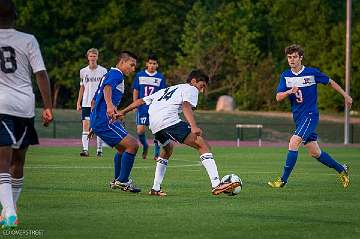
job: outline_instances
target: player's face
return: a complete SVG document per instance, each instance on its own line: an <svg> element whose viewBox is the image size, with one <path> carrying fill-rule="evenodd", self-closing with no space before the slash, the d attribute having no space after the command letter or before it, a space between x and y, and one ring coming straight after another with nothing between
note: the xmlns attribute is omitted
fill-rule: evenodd
<svg viewBox="0 0 360 239"><path fill-rule="evenodd" d="M154 73L157 70L158 66L158 62L154 60L148 60L146 63L146 67L148 72L150 73Z"/></svg>
<svg viewBox="0 0 360 239"><path fill-rule="evenodd" d="M89 53L87 57L89 64L90 65L94 66L95 65L97 64L98 56L97 54L93 53Z"/></svg>
<svg viewBox="0 0 360 239"><path fill-rule="evenodd" d="M201 93L205 93L207 86L206 82L202 81L196 82L196 79L192 79L191 84L191 85L196 87Z"/></svg>
<svg viewBox="0 0 360 239"><path fill-rule="evenodd" d="M135 71L136 65L136 60L134 58L130 58L126 60L123 63L123 65L122 70L125 75L131 74L131 73Z"/></svg>
<svg viewBox="0 0 360 239"><path fill-rule="evenodd" d="M301 64L302 59L303 58L299 56L298 52L293 52L295 53L288 54L287 57L288 63L289 65L292 69L296 69L300 67L302 63Z"/></svg>

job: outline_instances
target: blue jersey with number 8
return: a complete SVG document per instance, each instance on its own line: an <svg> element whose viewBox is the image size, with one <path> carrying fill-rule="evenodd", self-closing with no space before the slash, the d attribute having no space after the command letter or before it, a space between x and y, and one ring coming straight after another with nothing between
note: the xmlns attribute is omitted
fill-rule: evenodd
<svg viewBox="0 0 360 239"><path fill-rule="evenodd" d="M293 118L295 122L299 121L309 113L313 113L313 115L318 115L317 98L317 84L320 83L327 85L331 79L329 77L315 68L305 67L303 67L296 75L290 68L282 73L280 79L277 89L277 93L286 91L290 89L296 85L299 89L296 94L289 95L289 99L291 104L291 109L293 114Z"/></svg>

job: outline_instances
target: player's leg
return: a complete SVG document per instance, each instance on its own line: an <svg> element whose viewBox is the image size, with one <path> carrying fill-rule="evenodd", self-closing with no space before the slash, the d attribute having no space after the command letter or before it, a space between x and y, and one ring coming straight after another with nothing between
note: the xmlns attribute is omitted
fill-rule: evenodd
<svg viewBox="0 0 360 239"><path fill-rule="evenodd" d="M88 157L89 155L89 139L88 137L90 129L90 108L88 107L82 107L82 151L80 152L80 156L84 157Z"/></svg>
<svg viewBox="0 0 360 239"><path fill-rule="evenodd" d="M110 183L110 188L115 189L116 189L115 183L117 178L120 176L121 164L122 152L123 154L124 149L121 150L121 152L119 151L120 147L120 145L114 155L114 178Z"/></svg>
<svg viewBox="0 0 360 239"><path fill-rule="evenodd" d="M23 170L24 167L26 154L28 147L21 149L15 149L13 150L12 161L10 169L12 186L13 198L15 209L18 200L20 196L22 190L24 177Z"/></svg>
<svg viewBox="0 0 360 239"><path fill-rule="evenodd" d="M138 111L137 110L136 116L137 132L138 138L143 147L143 149L142 158L145 159L147 158L148 148L149 147L147 141L145 131L146 130L145 126L148 125L149 125L149 118L148 114L142 114Z"/></svg>
<svg viewBox="0 0 360 239"><path fill-rule="evenodd" d="M5 224L9 224L8 220L13 220L12 224L15 224L16 217L16 211L14 205L12 189L11 180L10 167L12 158L12 154L13 150L10 146L0 146L0 202L2 206L1 216L0 223L1 225L5 226Z"/></svg>
<svg viewBox="0 0 360 239"><path fill-rule="evenodd" d="M164 134L161 134L164 132L159 132L154 136L162 145L162 150L159 157L157 157L157 160L155 173L153 185L149 193L150 195L159 196L166 196L167 194L163 191L161 189L161 185L163 181L166 171L168 163L168 161L172 154L173 150L173 144L170 140L168 135Z"/></svg>
<svg viewBox="0 0 360 239"><path fill-rule="evenodd" d="M102 157L103 155L103 142L101 138L97 136L97 157Z"/></svg>
<svg viewBox="0 0 360 239"><path fill-rule="evenodd" d="M341 181L344 188L347 188L350 184L350 180L348 172L348 168L346 164L342 165L332 158L329 154L322 150L320 148L317 141L316 142L316 138L314 138L313 141L306 142L305 145L310 155L311 156L315 158L320 162L330 168L334 169L339 173L339 177Z"/></svg>
<svg viewBox="0 0 360 239"><path fill-rule="evenodd" d="M115 183L124 191L128 191L132 192L137 193L141 191L139 188L136 188L129 177L134 164L135 158L138 148L139 147L136 139L129 134L128 134L115 146L119 152L120 151L124 148L126 149L125 150L122 154L121 161L121 165L119 177L117 178Z"/></svg>
<svg viewBox="0 0 360 239"><path fill-rule="evenodd" d="M160 145L158 141L154 139L154 160L158 160L156 159L159 157L161 148L160 149Z"/></svg>

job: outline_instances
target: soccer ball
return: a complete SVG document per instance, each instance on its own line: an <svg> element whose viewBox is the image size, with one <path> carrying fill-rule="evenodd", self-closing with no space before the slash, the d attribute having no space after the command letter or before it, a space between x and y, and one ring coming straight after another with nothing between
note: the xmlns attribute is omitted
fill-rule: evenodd
<svg viewBox="0 0 360 239"><path fill-rule="evenodd" d="M241 183L240 184L239 186L235 188L230 192L225 192L226 194L230 196L234 196L240 193L242 189L243 185L241 178L237 175L235 174L227 174L229 175L225 175L221 180L222 183L237 182Z"/></svg>

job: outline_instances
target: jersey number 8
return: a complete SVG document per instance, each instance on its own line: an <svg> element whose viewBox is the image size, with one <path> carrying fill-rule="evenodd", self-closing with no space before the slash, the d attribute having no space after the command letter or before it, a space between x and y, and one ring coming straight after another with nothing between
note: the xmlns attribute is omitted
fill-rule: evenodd
<svg viewBox="0 0 360 239"><path fill-rule="evenodd" d="M0 47L0 68L2 72L7 73L13 73L16 71L17 67L17 63L15 57L15 49L9 46L5 46L7 47Z"/></svg>

